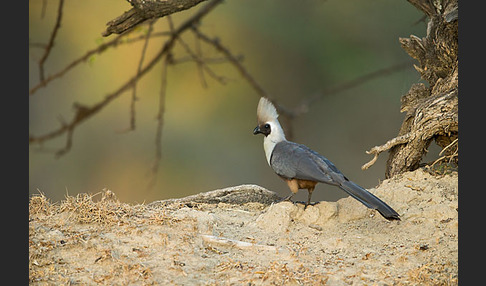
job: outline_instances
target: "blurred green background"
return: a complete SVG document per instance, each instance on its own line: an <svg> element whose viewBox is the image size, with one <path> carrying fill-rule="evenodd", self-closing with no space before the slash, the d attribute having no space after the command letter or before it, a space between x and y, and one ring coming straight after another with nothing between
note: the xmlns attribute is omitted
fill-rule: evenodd
<svg viewBox="0 0 486 286"><path fill-rule="evenodd" d="M258 184L285 196L289 191L285 183L275 175L265 160L262 136L251 135L256 123L256 108L259 98L231 64L211 64L216 74L229 78L225 86L206 75L208 87L203 88L196 63L169 66L162 143L162 158L155 186L150 188L151 168L155 158L155 139L162 64L158 65L137 84L136 130L126 133L118 132L129 127L131 91L127 92L75 130L72 149L57 160L53 152L65 144L65 136L29 148L29 195L43 191L53 202L81 192L97 193L104 188L112 190L122 202L138 203L178 197L241 184ZM426 28L421 13L406 1L372 0L327 1L315 0L248 0L244 1L225 1L202 20L200 29L212 37L217 37L234 55L244 55L243 64L261 86L281 104L290 107L321 90L342 84L363 75L411 59L400 47L398 38L411 35L424 36ZM410 64L409 68L369 81L362 85L321 99L313 104L308 112L292 120L293 140L305 144L330 159L350 179L367 188L374 187L383 179L387 154L382 154L376 164L364 172L359 168L372 158L364 152L396 136L404 116L399 111L401 97L420 77ZM95 56L29 97L29 134L36 136L57 129L62 119L72 120L74 102L89 105L99 102L135 74L140 59L143 41L122 45ZM66 0L64 5L63 18L53 50L45 65L47 75L55 73L91 49L115 37L101 38L106 23L130 8L130 4L123 0L85 1ZM29 84L31 88L39 82L38 63L44 51L34 44L48 42L57 15L58 1L29 1ZM312 200L335 200L347 195L335 187L319 184ZM152 58L166 38L150 40L145 63ZM206 3L202 3L192 9L172 15L176 26ZM202 44L203 54L208 57L220 57L212 47ZM167 19L159 19L154 26L155 31L167 30ZM188 57L183 48L177 44L174 58ZM194 48L194 34L187 33L181 38ZM145 24L133 33L133 37L145 34L148 28ZM302 190L295 198L303 201L308 193Z"/></svg>

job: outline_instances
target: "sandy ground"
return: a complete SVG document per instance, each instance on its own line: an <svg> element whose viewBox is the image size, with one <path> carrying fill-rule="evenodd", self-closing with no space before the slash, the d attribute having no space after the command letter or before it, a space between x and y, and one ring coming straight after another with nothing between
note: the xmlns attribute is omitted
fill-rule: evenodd
<svg viewBox="0 0 486 286"><path fill-rule="evenodd" d="M31 285L78 284L143 285L147 284L164 285L458 285L458 176L456 171L445 175L433 175L420 169L385 181L370 191L391 205L401 216L401 221L386 221L375 210L370 210L350 197L334 202L320 202L304 210L302 205L283 202L269 205L256 202L240 204L218 203L156 202L144 205L133 205L119 202L113 192L106 190L97 194L81 194L53 204L42 194L31 197L29 207L29 279ZM262 188L252 185L232 187L227 193L239 190Z"/></svg>

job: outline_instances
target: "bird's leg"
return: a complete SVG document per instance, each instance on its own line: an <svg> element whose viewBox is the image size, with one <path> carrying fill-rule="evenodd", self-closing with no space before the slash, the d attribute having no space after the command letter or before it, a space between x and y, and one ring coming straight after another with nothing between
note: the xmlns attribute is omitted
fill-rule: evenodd
<svg viewBox="0 0 486 286"><path fill-rule="evenodd" d="M298 191L298 184L297 180L290 179L292 180L285 179L291 191L290 195L277 202L287 201L291 201L292 203L291 199Z"/></svg>
<svg viewBox="0 0 486 286"><path fill-rule="evenodd" d="M312 193L315 187L311 187L309 188L308 189L308 199L304 207L304 211L306 209L309 204L310 204L311 200Z"/></svg>

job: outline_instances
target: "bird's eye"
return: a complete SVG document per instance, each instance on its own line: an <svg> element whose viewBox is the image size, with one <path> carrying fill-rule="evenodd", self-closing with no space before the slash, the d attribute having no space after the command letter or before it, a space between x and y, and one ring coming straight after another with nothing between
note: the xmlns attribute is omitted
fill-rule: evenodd
<svg viewBox="0 0 486 286"><path fill-rule="evenodd" d="M270 127L270 125L269 124L265 124L264 127L265 129L269 129Z"/></svg>

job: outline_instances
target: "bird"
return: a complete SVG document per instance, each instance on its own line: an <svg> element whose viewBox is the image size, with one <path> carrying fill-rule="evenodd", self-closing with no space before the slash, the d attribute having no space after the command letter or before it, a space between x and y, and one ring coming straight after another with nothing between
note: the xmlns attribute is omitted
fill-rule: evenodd
<svg viewBox="0 0 486 286"><path fill-rule="evenodd" d="M400 220L399 214L387 204L364 188L349 180L332 162L322 155L304 145L289 141L286 138L283 130L278 120L279 115L275 107L269 99L265 97L261 97L257 107L257 125L253 131L253 135L264 134L264 150L267 162L276 174L286 182L291 191L290 195L282 199L282 201L286 200L291 201L292 196L296 194L300 189L308 189L308 198L305 204L304 209L311 203L312 192L318 183L324 183L338 187L370 209L376 209L386 220Z"/></svg>

